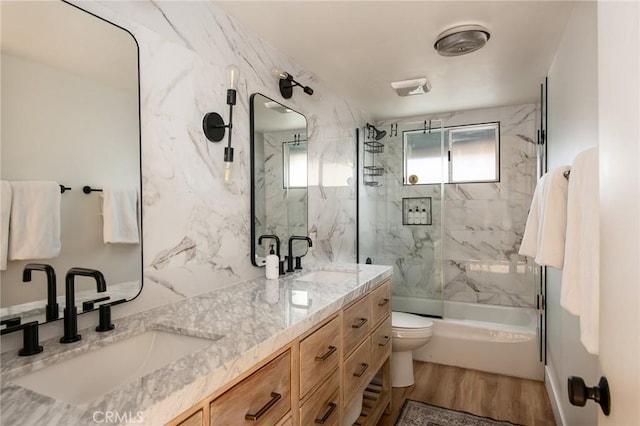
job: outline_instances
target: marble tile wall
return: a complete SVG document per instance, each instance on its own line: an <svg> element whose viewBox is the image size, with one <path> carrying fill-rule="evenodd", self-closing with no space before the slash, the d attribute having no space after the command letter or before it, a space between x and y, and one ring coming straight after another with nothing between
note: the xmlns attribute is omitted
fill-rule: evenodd
<svg viewBox="0 0 640 426"><path fill-rule="evenodd" d="M250 235L249 95L258 92L290 106L306 116L308 125L310 171L320 171L324 162L338 163L352 167L355 162L355 128L367 119L344 98L332 92L309 71L304 69L263 40L246 30L210 2L106 1L76 1L78 6L127 29L136 37L140 50L144 251L145 288L135 310L186 297L264 274L263 270L252 267L249 260ZM355 261L355 189L352 182L344 187L324 188L320 179L316 176L317 185L309 188L309 228L317 234L316 246L309 256L318 260ZM235 156L232 185L224 185L222 179L224 143L214 144L206 141L201 129L201 119L206 112L215 111L227 118L225 69L233 62L241 71L237 105L234 110L233 141ZM291 99L283 100L271 71L273 67L283 68L321 95L315 100L296 89ZM168 283L178 270L197 276L210 276L207 288L187 282L179 288ZM156 296L149 298L149 292L155 287Z"/></svg>
<svg viewBox="0 0 640 426"><path fill-rule="evenodd" d="M374 262L394 265L394 294L398 295L512 306L534 306L537 268L527 259L517 254L536 181L535 104L450 113L404 120L399 126L398 137L384 137L385 149L379 160L386 169L382 187L364 187L361 197L361 222L360 257L365 258L368 252L375 253ZM451 184L444 185L444 202L440 194L440 185L402 186L402 130L421 128L424 120L443 119L443 126L449 126L500 121L500 182L491 183ZM402 226L402 197L432 196L433 226ZM380 123L379 128L389 131L391 121ZM367 228L376 230L375 235L364 235Z"/></svg>

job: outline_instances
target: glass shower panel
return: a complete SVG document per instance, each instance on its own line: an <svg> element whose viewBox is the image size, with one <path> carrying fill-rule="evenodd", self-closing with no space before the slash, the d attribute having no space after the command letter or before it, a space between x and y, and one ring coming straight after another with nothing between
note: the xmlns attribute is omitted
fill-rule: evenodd
<svg viewBox="0 0 640 426"><path fill-rule="evenodd" d="M359 161L358 228L358 262L363 263L369 260L373 263L393 266L393 310L442 317L443 307L442 230L442 203L444 167L446 154L442 132L442 122L433 120L429 130L425 131L423 123L399 123L396 132L387 132L387 136L377 142L368 139L366 129L360 129L358 147ZM414 174L419 179L404 179Z"/></svg>
<svg viewBox="0 0 640 426"><path fill-rule="evenodd" d="M439 184L447 176L443 172L442 149L442 135L440 131L433 130L429 132L417 131L412 132L408 131L403 132L404 156L404 180L405 184Z"/></svg>

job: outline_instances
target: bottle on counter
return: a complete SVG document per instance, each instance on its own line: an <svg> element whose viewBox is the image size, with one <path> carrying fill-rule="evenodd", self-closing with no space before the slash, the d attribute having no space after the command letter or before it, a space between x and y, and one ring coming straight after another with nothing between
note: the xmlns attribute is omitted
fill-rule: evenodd
<svg viewBox="0 0 640 426"><path fill-rule="evenodd" d="M266 259L265 273L267 279L277 279L279 276L279 259L275 252L272 243L270 246L270 252Z"/></svg>
<svg viewBox="0 0 640 426"><path fill-rule="evenodd" d="M427 224L427 215L426 210L427 209L423 208L420 214L420 223L423 224Z"/></svg>
<svg viewBox="0 0 640 426"><path fill-rule="evenodd" d="M415 219L413 210L410 207L407 218L407 223L411 225L412 224L414 224Z"/></svg>

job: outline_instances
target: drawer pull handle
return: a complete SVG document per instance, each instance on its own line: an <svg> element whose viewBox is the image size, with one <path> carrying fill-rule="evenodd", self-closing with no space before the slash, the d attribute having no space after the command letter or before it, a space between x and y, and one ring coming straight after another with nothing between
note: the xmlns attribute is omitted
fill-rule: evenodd
<svg viewBox="0 0 640 426"><path fill-rule="evenodd" d="M329 405L329 407L327 411L322 418L316 418L314 422L317 424L323 424L327 421L334 411L337 406L335 403L330 402L328 405Z"/></svg>
<svg viewBox="0 0 640 426"><path fill-rule="evenodd" d="M359 322L355 324L352 325L352 328L360 328L366 324L368 320L367 318L360 318Z"/></svg>
<svg viewBox="0 0 640 426"><path fill-rule="evenodd" d="M385 297L381 303L377 303L379 304L377 305L381 307L384 306L389 303L390 299L386 298Z"/></svg>
<svg viewBox="0 0 640 426"><path fill-rule="evenodd" d="M360 377L365 373L369 366L370 365L366 363L362 363L361 365L362 367L360 371L356 373L353 373L353 376L358 377Z"/></svg>
<svg viewBox="0 0 640 426"><path fill-rule="evenodd" d="M328 346L329 350L324 354L320 356L316 356L315 359L317 361L324 361L335 352L336 352L337 348L334 346Z"/></svg>
<svg viewBox="0 0 640 426"><path fill-rule="evenodd" d="M253 421L257 421L263 415L271 408L280 400L282 395L273 391L270 396L271 396L271 400L265 405L255 414L249 414L249 413L245 415L245 420Z"/></svg>
<svg viewBox="0 0 640 426"><path fill-rule="evenodd" d="M391 339L390 336L385 336L384 335L385 339L383 342L379 343L379 346L385 346L389 343Z"/></svg>

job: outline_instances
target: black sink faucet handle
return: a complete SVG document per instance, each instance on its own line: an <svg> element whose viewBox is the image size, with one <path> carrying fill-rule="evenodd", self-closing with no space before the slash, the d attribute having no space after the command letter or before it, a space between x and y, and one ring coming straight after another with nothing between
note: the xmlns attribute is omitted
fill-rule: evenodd
<svg viewBox="0 0 640 426"><path fill-rule="evenodd" d="M111 322L111 305L109 303L100 305L99 310L99 324L96 328L96 332L104 332L112 330L116 327Z"/></svg>
<svg viewBox="0 0 640 426"><path fill-rule="evenodd" d="M39 330L37 321L33 321L12 327L9 327L1 330L0 334L2 335L22 330L23 332L23 348L19 350L18 355L21 356L28 356L37 354L43 352L43 347L39 343Z"/></svg>

